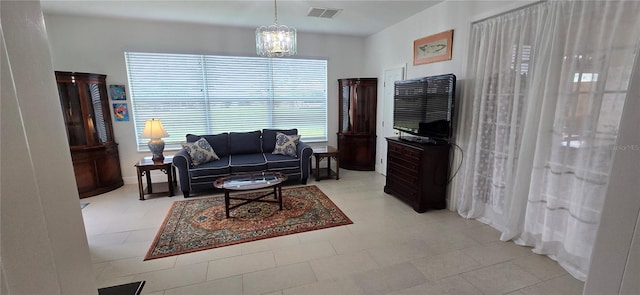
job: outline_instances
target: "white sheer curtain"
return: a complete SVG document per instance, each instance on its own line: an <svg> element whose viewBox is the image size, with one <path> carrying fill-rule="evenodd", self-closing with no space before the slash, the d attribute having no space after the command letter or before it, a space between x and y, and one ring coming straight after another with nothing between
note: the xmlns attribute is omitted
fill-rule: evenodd
<svg viewBox="0 0 640 295"><path fill-rule="evenodd" d="M640 1L549 1L473 24L470 42L470 55L464 93L465 103L462 113L466 118L462 143L465 147L464 173L458 187L458 211L463 217L480 219L502 231L502 239L534 247L536 253L546 254L555 259L576 278L584 280L589 268L589 262L608 181L620 116L622 111L633 63L640 39Z"/></svg>

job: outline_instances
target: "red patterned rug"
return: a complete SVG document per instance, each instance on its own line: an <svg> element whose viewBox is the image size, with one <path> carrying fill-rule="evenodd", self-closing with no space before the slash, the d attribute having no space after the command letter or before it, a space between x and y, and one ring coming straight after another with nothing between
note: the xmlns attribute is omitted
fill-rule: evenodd
<svg viewBox="0 0 640 295"><path fill-rule="evenodd" d="M251 203L231 210L231 218L225 218L224 195L206 198L174 202L144 260L153 259L237 244L252 241L320 229L349 224L353 223L317 186L307 186L287 188L282 188L283 202L283 211L278 210L278 204L272 203ZM243 197L258 196L260 192L245 193ZM235 204L233 199L230 204Z"/></svg>

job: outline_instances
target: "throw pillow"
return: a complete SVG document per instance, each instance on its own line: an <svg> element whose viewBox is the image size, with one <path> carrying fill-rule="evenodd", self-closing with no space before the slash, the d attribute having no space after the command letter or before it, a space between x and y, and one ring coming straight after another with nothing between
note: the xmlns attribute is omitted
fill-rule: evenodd
<svg viewBox="0 0 640 295"><path fill-rule="evenodd" d="M300 135L287 135L283 133L278 132L276 135L276 142L275 147L272 154L280 154L289 156L293 157L297 157L297 152L296 147L300 138Z"/></svg>
<svg viewBox="0 0 640 295"><path fill-rule="evenodd" d="M183 144L183 148L189 153L193 165L196 166L215 160L218 160L219 158L213 149L205 138L201 138L195 142L191 143Z"/></svg>

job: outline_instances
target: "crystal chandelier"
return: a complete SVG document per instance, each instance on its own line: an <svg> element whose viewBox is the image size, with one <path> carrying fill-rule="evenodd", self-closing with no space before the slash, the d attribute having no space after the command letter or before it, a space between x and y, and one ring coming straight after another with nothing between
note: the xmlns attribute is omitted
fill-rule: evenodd
<svg viewBox="0 0 640 295"><path fill-rule="evenodd" d="M273 25L268 26L261 26L256 29L256 51L259 56L278 57L295 55L297 53L296 34L296 29L285 25L278 25L277 20L277 5L276 0L274 0L275 14L275 20Z"/></svg>

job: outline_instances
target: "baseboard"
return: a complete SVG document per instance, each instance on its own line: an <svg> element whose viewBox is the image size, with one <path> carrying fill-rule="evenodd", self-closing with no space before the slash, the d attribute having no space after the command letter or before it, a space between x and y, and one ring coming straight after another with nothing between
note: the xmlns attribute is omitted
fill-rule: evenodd
<svg viewBox="0 0 640 295"><path fill-rule="evenodd" d="M152 173L151 178L152 183L165 182L167 182L167 175L163 173L157 174ZM133 184L137 185L138 183L137 176L131 176L127 177L123 177L123 180L125 184ZM142 180L144 185L146 186L146 177L143 177Z"/></svg>

